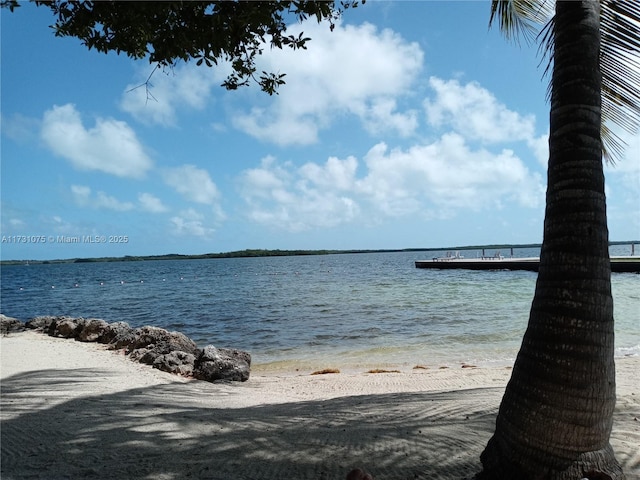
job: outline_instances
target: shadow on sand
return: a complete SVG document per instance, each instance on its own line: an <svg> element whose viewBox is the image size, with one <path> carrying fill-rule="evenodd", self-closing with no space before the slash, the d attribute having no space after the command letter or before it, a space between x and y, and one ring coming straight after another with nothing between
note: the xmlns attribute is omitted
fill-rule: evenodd
<svg viewBox="0 0 640 480"><path fill-rule="evenodd" d="M362 396L238 408L214 408L215 400L203 396L236 395L234 385L218 386L199 382L175 383L100 395L77 396L92 383L109 381L109 372L91 369L45 370L9 377L1 385L2 422L1 427L2 478L139 479L343 479L350 469L357 466L366 468L378 479L468 479L480 469L478 457L491 434L502 388L473 389L448 392L406 393Z"/></svg>
<svg viewBox="0 0 640 480"><path fill-rule="evenodd" d="M76 396L92 382L108 380L108 372L89 369L73 370L45 370L9 377L2 382L2 421L1 426L2 478L56 478L251 479L342 479L353 466L363 466L380 479L461 478L472 475L479 468L478 455L492 432L496 406L486 407L486 392L475 390L438 393L410 393L345 397L328 400L277 404L244 408L210 408L211 402L198 395L197 382L170 384L101 395ZM216 395L215 385L207 384L206 395ZM229 384L221 394L229 394ZM499 399L500 391L490 396ZM71 390L76 398L69 399Z"/></svg>

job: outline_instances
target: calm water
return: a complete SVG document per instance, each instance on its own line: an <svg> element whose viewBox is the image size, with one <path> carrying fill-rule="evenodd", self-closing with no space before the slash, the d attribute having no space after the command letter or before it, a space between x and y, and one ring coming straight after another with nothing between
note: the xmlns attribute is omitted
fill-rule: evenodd
<svg viewBox="0 0 640 480"><path fill-rule="evenodd" d="M110 322L125 321L133 326L152 325L183 332L202 346L209 344L245 349L252 353L254 364L288 367L345 366L439 365L466 362L478 364L511 363L525 329L537 274L531 272L442 270L415 269L413 261L433 257L439 252L390 253L313 256L6 266L1 269L1 313L25 320L40 315L64 315L101 318ZM640 354L640 274L612 274L615 307L617 355ZM537 250L515 249L514 256L537 256ZM629 254L629 246L612 249L612 254ZM465 257L477 256L477 252L467 251Z"/></svg>

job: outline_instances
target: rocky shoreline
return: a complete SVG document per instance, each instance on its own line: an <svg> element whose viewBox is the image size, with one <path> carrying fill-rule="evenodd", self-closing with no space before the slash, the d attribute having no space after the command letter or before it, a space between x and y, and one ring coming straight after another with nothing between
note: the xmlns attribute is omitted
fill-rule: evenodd
<svg viewBox="0 0 640 480"><path fill-rule="evenodd" d="M103 320L91 318L87 319L62 316L38 316L26 322L0 314L0 331L3 335L24 330L34 330L53 337L71 339L82 342L94 342L106 345L108 349L122 351L133 361L149 365L162 371L210 382L223 381L247 381L250 375L251 355L245 351L227 348L219 348L209 345L200 350L192 339L179 332L171 332L161 328L150 326L134 328L125 322L117 322L109 323Z"/></svg>

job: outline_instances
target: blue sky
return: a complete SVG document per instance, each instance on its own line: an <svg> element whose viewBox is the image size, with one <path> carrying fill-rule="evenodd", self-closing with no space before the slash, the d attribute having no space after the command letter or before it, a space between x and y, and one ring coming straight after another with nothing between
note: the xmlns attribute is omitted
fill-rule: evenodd
<svg viewBox="0 0 640 480"><path fill-rule="evenodd" d="M312 38L307 51L265 51L258 69L286 73L287 84L272 98L254 87L228 92L219 86L228 70L194 66L195 62L152 75L152 99L139 87L154 68L147 62L86 50L77 39L55 38L48 27L53 21L49 10L28 4L11 13L2 10L2 134L1 199L2 259L46 259L177 253L192 254L257 248L274 249L392 249L498 243L538 243L542 238L548 122L547 83L536 47L506 41L495 28L488 30L489 2L371 2L347 13L331 33L327 24L308 23L289 27ZM606 166L610 239L620 240L640 239L640 136L628 137L627 156L614 167ZM24 243L13 236L41 237L39 243ZM81 237L80 243L63 243L60 237Z"/></svg>

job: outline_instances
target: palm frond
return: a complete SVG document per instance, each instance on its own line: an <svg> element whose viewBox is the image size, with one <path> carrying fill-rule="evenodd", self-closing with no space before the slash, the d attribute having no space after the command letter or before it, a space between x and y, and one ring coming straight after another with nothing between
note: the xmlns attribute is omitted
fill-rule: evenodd
<svg viewBox="0 0 640 480"><path fill-rule="evenodd" d="M528 43L534 40L541 26L547 22L552 12L553 3L549 0L492 0L491 13L489 24L491 26L497 19L500 29L507 39L518 42L520 38L524 38Z"/></svg>
<svg viewBox="0 0 640 480"><path fill-rule="evenodd" d="M603 143L603 155L606 161L614 163L624 155L626 145L624 141L614 130L614 125L632 135L638 132L640 125L640 0L601 0L601 17L600 21L601 41L600 67L602 74L602 120L601 135ZM551 0L492 0L490 25L497 20L500 28L507 39L512 40L524 37L528 42L536 32L539 45L539 53L547 62L544 74L546 76L552 65L554 41L552 12L555 2Z"/></svg>
<svg viewBox="0 0 640 480"><path fill-rule="evenodd" d="M544 70L543 77L551 78L550 75L552 71L555 44L554 39L554 32L555 28L554 24L555 16L549 20L547 24L540 33L538 37L539 46L538 53L541 58L540 64L546 61L546 66ZM547 100L550 101L551 97L551 90L552 86L550 80L547 87Z"/></svg>
<svg viewBox="0 0 640 480"><path fill-rule="evenodd" d="M601 5L601 48L600 61L602 76L602 108L603 126L602 130L603 152L605 159L613 163L623 156L626 143L607 126L610 122L630 134L636 134L640 125L640 2L636 0L602 0Z"/></svg>

